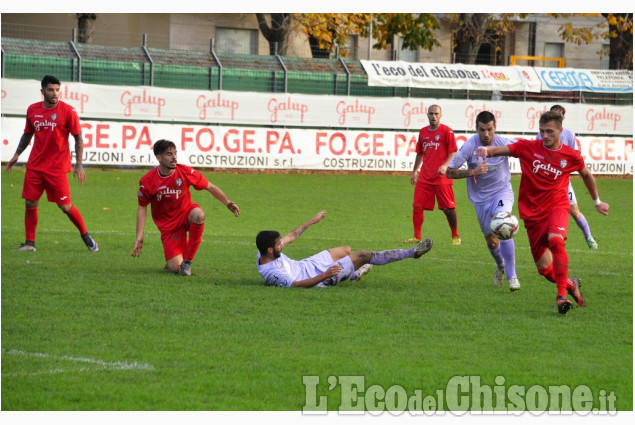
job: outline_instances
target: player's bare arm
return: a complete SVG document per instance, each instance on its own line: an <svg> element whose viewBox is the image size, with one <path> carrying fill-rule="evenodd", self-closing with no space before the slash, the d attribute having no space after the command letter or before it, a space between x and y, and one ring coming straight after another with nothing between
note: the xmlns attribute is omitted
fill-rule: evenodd
<svg viewBox="0 0 635 425"><path fill-rule="evenodd" d="M312 218L307 222L286 234L281 240L283 244L283 246L289 244L295 240L305 232L308 228L322 220L326 216L326 211L324 210L318 213Z"/></svg>
<svg viewBox="0 0 635 425"><path fill-rule="evenodd" d="M23 133L18 144L18 146L14 155L11 159L7 164L6 169L9 173L17 161L20 155L28 146L34 134Z"/></svg>
<svg viewBox="0 0 635 425"><path fill-rule="evenodd" d="M137 211L136 235L136 239L134 247L131 255L134 257L139 257L142 253L144 237L144 230L147 217L147 206L143 206L139 205Z"/></svg>
<svg viewBox="0 0 635 425"><path fill-rule="evenodd" d="M410 183L415 186L417 180L418 174L419 171L421 166L422 160L422 156L421 154L417 154L415 159L415 163L411 174Z"/></svg>
<svg viewBox="0 0 635 425"><path fill-rule="evenodd" d="M589 193L591 197L594 201L595 207L598 212L604 215L608 215L609 211L609 204L604 202L600 201L596 183L595 179L591 172L585 167L578 172L582 178Z"/></svg>
<svg viewBox="0 0 635 425"><path fill-rule="evenodd" d="M475 168L470 170L471 169L448 168L446 172L446 177L453 179L459 179L482 175L488 173L486 172L497 170L497 166L489 165L485 162L483 162Z"/></svg>
<svg viewBox="0 0 635 425"><path fill-rule="evenodd" d="M458 152L454 151L456 152L451 152L446 159L446 161L441 165L437 171L438 175L442 175L446 174L447 169L450 163L456 154Z"/></svg>
<svg viewBox="0 0 635 425"><path fill-rule="evenodd" d="M73 176L78 178L78 183L83 184L86 179L86 175L82 165L83 157L83 140L81 132L80 134L74 136L75 140L75 144L76 162L74 169Z"/></svg>
<svg viewBox="0 0 635 425"><path fill-rule="evenodd" d="M294 287L310 288L316 285L330 277L337 275L341 272L341 266L336 264L331 266L323 273L319 275L312 278L299 281L294 281L291 286Z"/></svg>
<svg viewBox="0 0 635 425"><path fill-rule="evenodd" d="M237 218L240 214L240 210L238 206L226 196L222 190L213 184L209 183L206 189L218 200L224 204Z"/></svg>
<svg viewBox="0 0 635 425"><path fill-rule="evenodd" d="M501 156L510 156L511 154L510 150L509 150L508 146L481 146L475 150L476 156L484 159L488 157Z"/></svg>

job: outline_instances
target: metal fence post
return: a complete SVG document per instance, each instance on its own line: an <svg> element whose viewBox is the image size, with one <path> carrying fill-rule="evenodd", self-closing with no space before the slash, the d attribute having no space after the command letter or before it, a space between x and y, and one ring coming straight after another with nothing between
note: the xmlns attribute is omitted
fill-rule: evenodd
<svg viewBox="0 0 635 425"><path fill-rule="evenodd" d="M76 35L76 29L72 27L72 31L70 44L73 50L77 57L78 62L78 66L77 75L78 76L77 81L81 82L82 80L82 69L81 56L75 45ZM71 73L73 79L75 74L74 65L74 61L73 59L73 64L71 67Z"/></svg>
<svg viewBox="0 0 635 425"><path fill-rule="evenodd" d="M218 65L219 69L219 75L218 80L219 90L222 90L222 85L223 67L214 50L214 40L212 37L210 40L210 52ZM213 73L211 69L210 70L210 90L213 90L212 75Z"/></svg>
<svg viewBox="0 0 635 425"><path fill-rule="evenodd" d="M147 39L147 34L143 32L142 41L142 48L146 57L147 57L150 62L150 86L154 86L154 63L152 58L149 52L146 47ZM143 73L144 79L144 84L145 82L145 63L144 65L144 69Z"/></svg>
<svg viewBox="0 0 635 425"><path fill-rule="evenodd" d="M347 75L347 95L351 96L350 95L350 89L351 79L351 75L350 71L345 63L341 57L339 59L345 70Z"/></svg>
<svg viewBox="0 0 635 425"><path fill-rule="evenodd" d="M281 57L279 57L281 56L276 54L276 58L277 58L284 71L284 91L286 94L288 87L288 71Z"/></svg>

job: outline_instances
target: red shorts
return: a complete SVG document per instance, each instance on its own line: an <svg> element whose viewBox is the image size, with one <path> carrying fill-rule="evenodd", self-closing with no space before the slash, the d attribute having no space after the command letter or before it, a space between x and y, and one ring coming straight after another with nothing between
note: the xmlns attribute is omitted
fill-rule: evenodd
<svg viewBox="0 0 635 425"><path fill-rule="evenodd" d="M66 173L53 173L42 171L31 170L27 168L23 187L22 198L29 200L39 200L45 190L47 194L47 198L49 202L54 202L59 205L67 204L71 204L70 190L68 178Z"/></svg>
<svg viewBox="0 0 635 425"><path fill-rule="evenodd" d="M163 244L165 259L168 260L179 255L183 255L186 251L188 239L187 236L190 226L189 219L189 215L192 210L200 206L197 204L192 204L184 215L182 223L177 228L167 231L161 231L161 239Z"/></svg>
<svg viewBox="0 0 635 425"><path fill-rule="evenodd" d="M567 232L569 220L569 211L565 209L553 209L547 217L540 221L524 221L533 258L535 263L542 256L549 245L548 234L562 234L563 240L567 240Z"/></svg>
<svg viewBox="0 0 635 425"><path fill-rule="evenodd" d="M434 208L436 198L439 209L448 208L455 208L455 200L452 185L447 184L437 185L432 185L418 181L416 182L413 207L423 208L425 210L433 210Z"/></svg>

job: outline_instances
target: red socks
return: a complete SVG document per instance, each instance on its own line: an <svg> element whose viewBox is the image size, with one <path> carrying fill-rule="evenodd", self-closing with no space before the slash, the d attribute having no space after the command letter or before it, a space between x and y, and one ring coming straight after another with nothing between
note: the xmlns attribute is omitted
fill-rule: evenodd
<svg viewBox="0 0 635 425"><path fill-rule="evenodd" d="M87 231L84 221L81 214L77 208L73 205L70 210L66 213L71 222L74 224L79 231L81 236L88 232Z"/></svg>
<svg viewBox="0 0 635 425"><path fill-rule="evenodd" d="M26 240L31 241L35 241L37 224L38 224L38 208L37 207L33 208L25 208L25 230Z"/></svg>
<svg viewBox="0 0 635 425"><path fill-rule="evenodd" d="M192 261L195 256L197 252L201 242L204 229L204 223L199 224L195 223L190 223L188 242L184 259L188 261Z"/></svg>
<svg viewBox="0 0 635 425"><path fill-rule="evenodd" d="M413 208L413 217L414 237L417 239L421 240L422 238L421 233L422 225L424 221L424 210L421 208Z"/></svg>

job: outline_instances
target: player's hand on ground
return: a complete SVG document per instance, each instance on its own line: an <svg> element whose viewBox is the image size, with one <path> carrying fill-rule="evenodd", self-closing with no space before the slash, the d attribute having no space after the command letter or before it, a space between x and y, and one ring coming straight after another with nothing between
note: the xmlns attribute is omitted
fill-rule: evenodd
<svg viewBox="0 0 635 425"><path fill-rule="evenodd" d="M82 164L76 165L74 169L73 176L78 178L78 180L79 184L83 184L86 179L86 175L82 165L80 165Z"/></svg>
<svg viewBox="0 0 635 425"><path fill-rule="evenodd" d="M238 217L240 213L240 209L239 208L234 202L231 201L225 206L236 216L234 217Z"/></svg>
<svg viewBox="0 0 635 425"><path fill-rule="evenodd" d="M143 244L143 240L137 240L134 247L131 255L134 257L137 257L141 255L142 253Z"/></svg>
<svg viewBox="0 0 635 425"><path fill-rule="evenodd" d="M608 215L609 211L609 204L605 203L606 202L602 202L596 206L596 210L602 214L604 215Z"/></svg>
<svg viewBox="0 0 635 425"><path fill-rule="evenodd" d="M341 271L341 266L337 264L330 266L325 273L325 274L327 278L330 277L338 275Z"/></svg>

